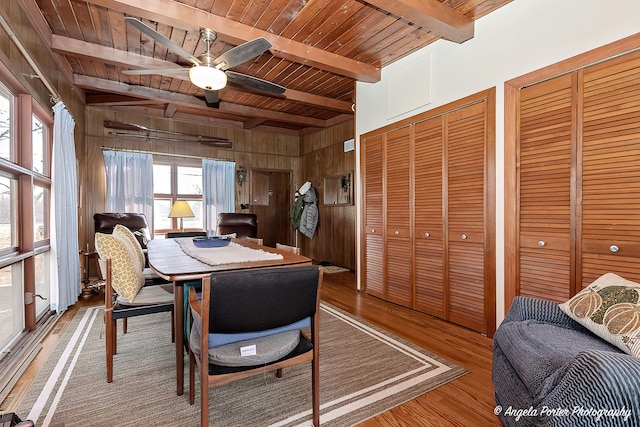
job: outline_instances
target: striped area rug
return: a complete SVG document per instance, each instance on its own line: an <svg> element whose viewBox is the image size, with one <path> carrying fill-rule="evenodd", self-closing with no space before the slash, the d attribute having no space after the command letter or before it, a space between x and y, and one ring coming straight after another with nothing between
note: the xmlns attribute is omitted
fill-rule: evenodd
<svg viewBox="0 0 640 427"><path fill-rule="evenodd" d="M20 417L34 420L38 426L199 426L199 394L193 407L188 404L188 378L184 397L175 395L174 347L170 338L169 313L162 313L129 319L128 333L118 337L118 353L114 359L114 381L106 383L103 311L102 307L90 307L78 312L52 355L35 379L19 406L17 413ZM323 302L321 306L320 335L320 351L321 425L326 426L347 426L356 424L429 391L466 373L464 369ZM210 388L210 426L309 426L311 416L310 363L286 369L282 379L277 379L273 373Z"/></svg>

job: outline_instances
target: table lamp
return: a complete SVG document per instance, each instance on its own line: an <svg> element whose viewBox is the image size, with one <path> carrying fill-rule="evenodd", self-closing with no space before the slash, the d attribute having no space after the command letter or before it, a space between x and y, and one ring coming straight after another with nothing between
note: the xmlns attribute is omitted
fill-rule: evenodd
<svg viewBox="0 0 640 427"><path fill-rule="evenodd" d="M195 217L195 216L189 205L187 201L177 200L173 205L168 215L169 218L180 218L180 224L179 231L182 232L184 231L183 224L183 218L186 217Z"/></svg>

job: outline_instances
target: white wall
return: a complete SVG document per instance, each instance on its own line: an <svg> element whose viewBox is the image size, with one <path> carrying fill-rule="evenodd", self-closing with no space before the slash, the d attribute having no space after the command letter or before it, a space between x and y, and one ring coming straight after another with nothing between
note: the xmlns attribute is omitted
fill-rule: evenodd
<svg viewBox="0 0 640 427"><path fill-rule="evenodd" d="M516 0L476 22L474 38L460 45L441 40L382 69L382 81L375 83L356 83L356 112L357 158L359 158L359 137L364 133L448 103L491 87L496 87L496 273L497 281L496 316L499 323L504 317L504 131L504 82L527 73L620 39L640 32L640 0ZM431 75L430 99L417 104L426 104L391 118L387 118L387 88L389 77L413 67L413 73L420 64L428 64L430 69L417 70L426 76ZM411 81L406 81L405 92L410 93L412 89ZM430 57L430 61L424 61L425 54Z"/></svg>

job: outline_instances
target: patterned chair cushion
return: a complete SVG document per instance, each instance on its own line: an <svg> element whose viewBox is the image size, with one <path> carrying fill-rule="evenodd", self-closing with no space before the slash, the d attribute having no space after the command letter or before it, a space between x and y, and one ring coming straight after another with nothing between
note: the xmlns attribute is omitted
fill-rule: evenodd
<svg viewBox="0 0 640 427"><path fill-rule="evenodd" d="M566 302L559 306L566 314L598 336L616 346L625 352L640 358L640 284L625 279L613 273L607 273L597 279L587 287Z"/></svg>
<svg viewBox="0 0 640 427"><path fill-rule="evenodd" d="M127 301L132 302L145 283L139 260L135 252L131 248L130 244L121 236L96 233L95 238L95 244L99 257L104 260L111 259L112 265L112 286L116 293Z"/></svg>
<svg viewBox="0 0 640 427"><path fill-rule="evenodd" d="M141 271L143 270L146 262L144 253L137 239L131 230L121 224L117 224L114 228L113 233L114 236L121 236L123 241L124 241L128 244L130 249L135 253L139 262Z"/></svg>

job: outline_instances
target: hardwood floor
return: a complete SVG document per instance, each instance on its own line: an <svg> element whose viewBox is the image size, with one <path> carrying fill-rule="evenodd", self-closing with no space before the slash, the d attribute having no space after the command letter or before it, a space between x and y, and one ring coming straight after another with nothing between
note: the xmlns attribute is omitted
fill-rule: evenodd
<svg viewBox="0 0 640 427"><path fill-rule="evenodd" d="M420 346L467 369L468 374L406 403L362 423L360 427L393 426L501 426L499 418L494 415L493 387L491 377L492 340L473 331L375 298L355 291L355 274L351 272L324 274L322 300L353 314ZM101 304L103 300L98 294L87 300L82 300L62 316L43 343L43 348L13 389L2 408L10 412L17 407L28 386L54 347L62 333L79 307Z"/></svg>

